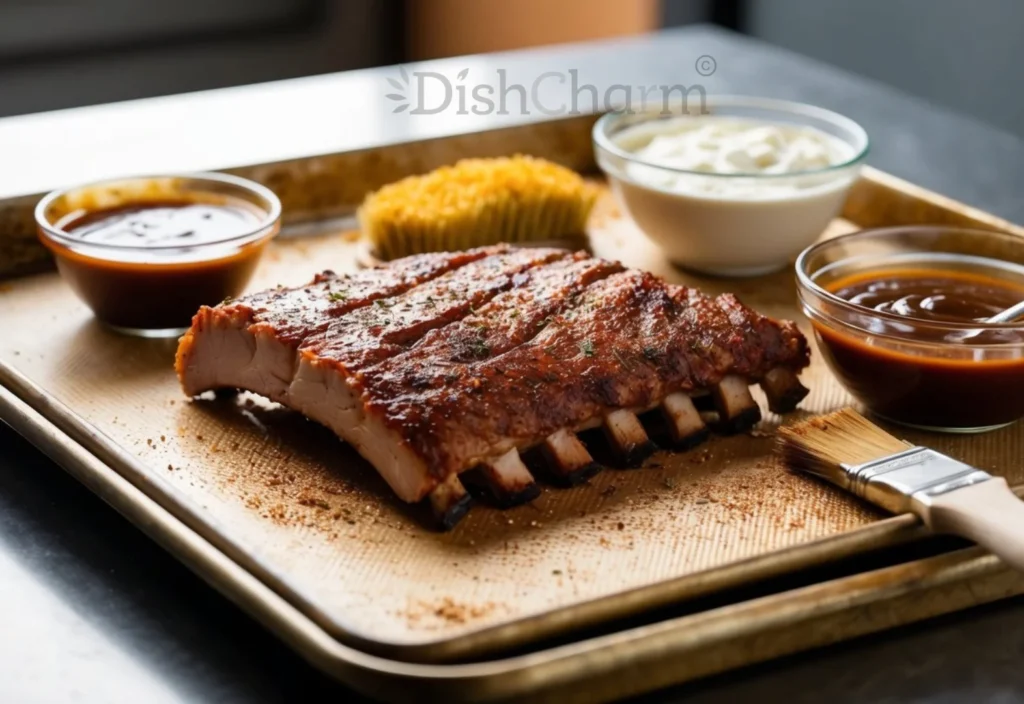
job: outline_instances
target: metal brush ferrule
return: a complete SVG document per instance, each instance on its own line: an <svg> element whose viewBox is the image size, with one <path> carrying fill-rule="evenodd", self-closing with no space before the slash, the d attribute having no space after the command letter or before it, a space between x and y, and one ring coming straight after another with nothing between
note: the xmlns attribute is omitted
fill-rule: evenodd
<svg viewBox="0 0 1024 704"><path fill-rule="evenodd" d="M991 475L933 450L921 447L913 447L903 452L858 465L843 465L848 474L850 491L866 500L894 513L902 513L911 511L915 502L926 508L932 497L991 479Z"/></svg>

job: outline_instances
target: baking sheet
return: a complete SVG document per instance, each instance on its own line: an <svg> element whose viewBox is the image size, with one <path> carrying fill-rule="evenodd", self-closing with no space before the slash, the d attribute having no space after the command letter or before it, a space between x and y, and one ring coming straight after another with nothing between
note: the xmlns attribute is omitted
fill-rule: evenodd
<svg viewBox="0 0 1024 704"><path fill-rule="evenodd" d="M475 657L576 626L737 583L906 537L912 526L878 522L880 513L820 482L784 471L772 455L773 429L780 419L771 416L751 434L716 439L690 453L658 453L639 470L606 470L585 486L569 489L549 488L532 504L504 511L478 505L452 533L435 533L422 509L400 503L368 465L327 431L293 413L243 393L237 400L191 402L181 396L171 367L175 341L127 339L102 328L53 273L4 282L0 302L7 333L0 343L0 381L24 398L46 399L50 415L79 426L75 439L171 506L179 516L289 599L341 641L400 659L438 661ZM776 317L799 318L790 272L749 280L704 279L677 270L637 233L606 195L595 212L591 235L594 252L715 293L730 290L761 311ZM333 231L321 235L278 239L262 263L251 288L302 283L320 269L352 270L358 250L353 234ZM1024 438L1018 426L974 438L928 438L928 443L1020 483L1024 472L1017 462ZM803 379L813 392L802 405L803 413L827 412L850 402L817 355ZM803 546L838 535L846 543L815 552ZM830 233L854 229L849 221L837 220Z"/></svg>
<svg viewBox="0 0 1024 704"><path fill-rule="evenodd" d="M434 665L407 663L366 654L340 643L276 593L120 474L93 455L8 390L0 386L0 416L160 544L321 669L365 694L388 701L426 701L476 702L514 699L555 703L608 701L737 667L1019 594L1024 590L1024 582L992 556L974 548L861 573L633 627L527 654L472 664ZM875 527L908 522L903 517L875 523Z"/></svg>
<svg viewBox="0 0 1024 704"><path fill-rule="evenodd" d="M289 413L244 396L241 403L188 403L180 395L169 367L175 343L126 339L104 331L53 274L27 275L52 266L31 231L33 197L0 201L0 277L0 320L8 324L0 348L0 382L22 406L43 413L34 420L8 403L6 420L25 430L52 423L55 435L40 432L37 444L71 467L69 446L107 465L137 493L110 479L89 485L158 538L186 531L209 549L170 547L231 597L246 604L278 632L316 631L363 650L411 661L479 660L513 646L525 647L547 637L919 537L923 531L911 516L889 518L812 480L787 474L770 459L772 416L755 434L717 440L692 454L655 456L642 471L605 471L587 487L547 490L535 504L504 512L478 506L453 534L430 531L421 510L398 503L373 471L328 432ZM593 115L539 124L232 169L275 188L285 205L286 231L303 237L278 239L262 264L252 287L303 282L321 268L351 269L358 249L343 224L367 189L465 157L531 152L585 172L595 169L589 135ZM832 232L868 226L942 222L1022 233L1012 224L866 167ZM604 199L592 223L596 251L712 291L732 290L769 315L794 317L794 293L788 273L747 281L700 280L672 268ZM921 436L931 444L1020 482L1021 429L1012 428L973 438ZM815 413L844 405L847 400L817 360L806 377L813 391L802 407ZM265 619L268 589L301 611ZM324 657L323 639L309 636L291 640L313 659ZM172 530L155 518L154 501L179 523ZM962 599L934 604L921 614L961 608ZM603 671L632 662L625 653ZM891 620L875 620L873 628L887 627ZM794 635L791 643L812 642Z"/></svg>

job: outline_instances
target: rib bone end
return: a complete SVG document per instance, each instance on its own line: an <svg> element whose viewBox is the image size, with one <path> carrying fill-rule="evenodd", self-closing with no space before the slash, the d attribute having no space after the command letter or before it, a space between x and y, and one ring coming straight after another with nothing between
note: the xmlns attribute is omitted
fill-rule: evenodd
<svg viewBox="0 0 1024 704"><path fill-rule="evenodd" d="M632 411L621 409L609 413L604 419L603 428L610 444L618 459L627 466L636 466L640 464L658 448L651 442L637 415Z"/></svg>
<svg viewBox="0 0 1024 704"><path fill-rule="evenodd" d="M483 463L479 466L479 473L497 506L501 508L508 508L531 501L539 496L540 488L527 468L523 463L517 449L513 448L499 457Z"/></svg>
<svg viewBox="0 0 1024 704"><path fill-rule="evenodd" d="M681 392L676 392L667 396L662 403L661 407L669 432L673 448L680 450L690 449L704 442L710 435L710 431L689 395Z"/></svg>
<svg viewBox="0 0 1024 704"><path fill-rule="evenodd" d="M584 483L601 470L601 466L595 462L586 448L575 434L565 429L561 429L547 437L541 446L541 453L544 457L550 478L553 483L563 486L574 486Z"/></svg>
<svg viewBox="0 0 1024 704"><path fill-rule="evenodd" d="M472 504L472 499L456 474L452 474L429 493L429 500L434 515L443 530L451 530L468 512Z"/></svg>
<svg viewBox="0 0 1024 704"><path fill-rule="evenodd" d="M718 431L727 434L742 432L751 428L761 420L761 411L751 394L745 379L735 375L730 375L723 378L721 382L713 387L712 396L719 415Z"/></svg>
<svg viewBox="0 0 1024 704"><path fill-rule="evenodd" d="M704 425L700 430L696 431L685 437L673 441L673 449L680 451L684 451L692 449L700 445L709 439L711 435L711 429Z"/></svg>
<svg viewBox="0 0 1024 704"><path fill-rule="evenodd" d="M808 394L809 390L801 384L794 372L784 367L777 367L766 374L760 383L768 401L769 409L773 412L781 414L793 411L797 406Z"/></svg>

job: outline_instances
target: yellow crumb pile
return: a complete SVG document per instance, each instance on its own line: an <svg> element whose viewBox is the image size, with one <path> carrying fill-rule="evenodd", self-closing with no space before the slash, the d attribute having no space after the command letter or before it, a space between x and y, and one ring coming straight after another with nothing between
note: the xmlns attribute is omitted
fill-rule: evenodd
<svg viewBox="0 0 1024 704"><path fill-rule="evenodd" d="M571 170L539 158L519 156L487 159L466 159L421 176L412 176L386 186L366 198L359 211L360 226L374 256L387 260L422 252L459 250L502 242L516 243L543 242L583 235L587 219L596 197L596 189Z"/></svg>

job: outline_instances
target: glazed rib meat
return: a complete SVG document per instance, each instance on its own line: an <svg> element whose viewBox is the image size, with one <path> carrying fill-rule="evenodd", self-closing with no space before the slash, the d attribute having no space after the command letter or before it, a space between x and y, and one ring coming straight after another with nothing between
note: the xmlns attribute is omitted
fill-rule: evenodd
<svg viewBox="0 0 1024 704"><path fill-rule="evenodd" d="M191 397L212 389L239 388L262 394L328 426L368 459L403 500L416 501L428 496L445 525L455 523L470 501L459 476L482 486L503 506L529 500L539 491L519 452L537 449L555 483L575 484L599 469L575 432L599 426L624 465L637 464L653 447L637 414L657 407L665 418L671 443L689 448L709 435L708 421L725 432L745 429L761 418L747 385L761 382L773 411L790 411L806 392L795 377L808 362L808 345L793 323L773 321L751 310L729 294L713 298L615 263L557 249L519 249L500 246L461 253L415 256L348 276L322 274L305 287L272 289L198 312L179 347L176 365L185 392ZM694 398L709 396L715 412L698 411Z"/></svg>
<svg viewBox="0 0 1024 704"><path fill-rule="evenodd" d="M536 336L519 346L475 364L452 363L465 355L461 339L439 346L422 356L417 349L365 370L359 377L368 411L383 417L442 476L514 446L530 446L559 428L582 429L616 409L642 411L653 407L671 392L709 389L731 373L753 380L802 352L802 339L746 309L730 296L715 300L692 290L668 285L646 272L626 271L596 282L581 295L574 306L549 318ZM492 326L500 330L503 320L480 314L477 333L486 353Z"/></svg>

